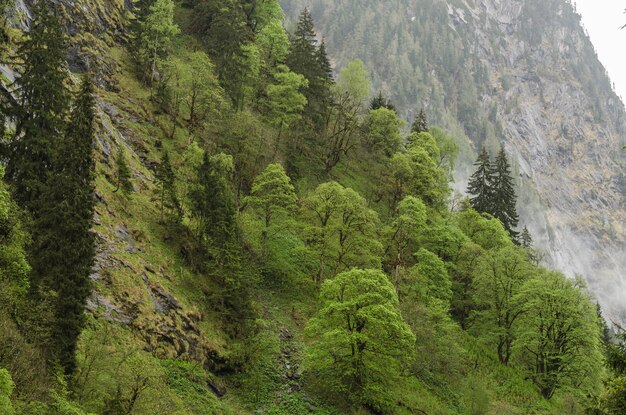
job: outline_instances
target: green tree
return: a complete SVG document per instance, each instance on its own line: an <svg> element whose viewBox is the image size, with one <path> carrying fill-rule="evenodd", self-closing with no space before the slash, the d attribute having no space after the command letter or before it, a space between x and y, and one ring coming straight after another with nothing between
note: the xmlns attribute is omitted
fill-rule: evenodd
<svg viewBox="0 0 626 415"><path fill-rule="evenodd" d="M515 330L517 322L524 311L523 304L519 295L524 285L531 277L533 269L527 261L526 253L518 247L510 246L485 255L477 268L475 278L477 298L481 300L479 316L484 330L488 330L493 337L499 361L505 365L509 363L512 353L512 346L515 339Z"/></svg>
<svg viewBox="0 0 626 415"><path fill-rule="evenodd" d="M46 185L48 176L54 157L54 152L65 131L65 118L69 110L70 94L66 86L67 81L66 58L67 50L65 34L56 7L39 0L33 9L34 17L28 38L19 46L18 55L23 63L21 74L17 81L18 106L12 110L15 121L15 137L10 143L10 156L7 168L7 178L13 183L15 198L20 206L36 216L41 193Z"/></svg>
<svg viewBox="0 0 626 415"><path fill-rule="evenodd" d="M427 210L425 205L420 199L413 196L407 196L399 203L396 216L391 224L386 230L387 234L384 265L389 274L393 276L396 281L396 285L400 275L400 269L405 267L414 263L414 254L418 248L418 244L417 239L420 233L425 226L427 217Z"/></svg>
<svg viewBox="0 0 626 415"><path fill-rule="evenodd" d="M477 211L483 213L488 213L493 214L493 209L495 173L487 150L484 146L474 165L477 168L470 178L467 191L471 196L470 200L473 208Z"/></svg>
<svg viewBox="0 0 626 415"><path fill-rule="evenodd" d="M166 207L174 212L176 218L180 218L182 214L181 205L178 196L176 186L176 176L172 168L168 152L166 150L162 156L161 161L157 167L155 173L155 180L159 197L161 216L161 220L163 220L164 210Z"/></svg>
<svg viewBox="0 0 626 415"><path fill-rule="evenodd" d="M421 108L413 123L411 127L411 131L412 133L416 133L418 134L424 132L428 132L428 125L425 113L423 108Z"/></svg>
<svg viewBox="0 0 626 415"><path fill-rule="evenodd" d="M305 215L309 222L306 239L318 256L319 260L318 272L314 280L320 284L327 278L346 269L361 266L380 266L380 253L381 247L377 237L378 215L368 207L364 198L352 189L345 188L336 182L328 182L318 186L314 192L303 200Z"/></svg>
<svg viewBox="0 0 626 415"><path fill-rule="evenodd" d="M381 108L385 108L393 111L397 113L397 109L390 99L383 96L382 91L379 91L378 95L375 96L371 101L369 107L370 111L376 110Z"/></svg>
<svg viewBox="0 0 626 415"><path fill-rule="evenodd" d="M326 48L323 42L319 48L312 17L306 7L300 14L296 29L291 39L291 49L285 61L292 71L305 77L308 83L305 93L307 100L307 108L305 112L316 125L321 126L329 103L330 87L332 83L330 64L326 55Z"/></svg>
<svg viewBox="0 0 626 415"><path fill-rule="evenodd" d="M146 4L151 3L145 16L140 15L139 26L139 31L137 37L139 46L138 51L138 63L141 67L146 68L146 73L145 79L151 86L156 78L158 71L158 66L159 60L165 58L169 51L173 38L181 31L174 22L174 4L172 0L155 0Z"/></svg>
<svg viewBox="0 0 626 415"><path fill-rule="evenodd" d="M600 331L594 304L590 301L589 297L575 281L555 272L543 272L541 275L528 281L516 296L515 302L523 304L517 331L517 337L513 345L529 373L529 377L539 389L544 398L550 399L558 389L569 386L590 394L595 394L599 391L603 357L601 352Z"/></svg>
<svg viewBox="0 0 626 415"><path fill-rule="evenodd" d="M432 127L429 131L436 142L439 150L439 159L437 163L437 166L445 169L450 177L454 170L455 162L459 152L459 147L454 138L448 135L438 127Z"/></svg>
<svg viewBox="0 0 626 415"><path fill-rule="evenodd" d="M325 172L329 173L347 155L360 144L360 128L364 102L369 95L371 82L362 62L357 60L348 64L341 72L338 82L332 90L333 104L325 120L319 149L321 159L324 165Z"/></svg>
<svg viewBox="0 0 626 415"><path fill-rule="evenodd" d="M35 280L39 287L55 291L55 319L52 335L54 356L58 359L66 374L71 374L75 369L75 357L76 343L84 324L84 310L86 301L91 292L90 276L95 254L95 237L91 230L95 205L93 152L95 139L95 107L94 88L90 79L86 78L74 106L65 136L59 143L49 178L49 185L44 188L41 197L42 206L33 218L33 241L30 259Z"/></svg>
<svg viewBox="0 0 626 415"><path fill-rule="evenodd" d="M382 152L386 157L390 157L400 148L402 139L400 130L403 126L403 122L393 110L384 107L376 109L370 111L368 122L368 127L367 144L372 150Z"/></svg>
<svg viewBox="0 0 626 415"><path fill-rule="evenodd" d="M247 18L242 7L242 2L235 0L202 0L195 3L192 30L203 38L212 61L216 64L217 76L222 86L230 98L235 109L242 109L243 93L243 87L248 77L247 70L247 65L242 65L246 59L244 46L248 44L252 34L252 29L247 23Z"/></svg>
<svg viewBox="0 0 626 415"><path fill-rule="evenodd" d="M386 392L393 383L399 381L399 375L410 358L415 338L400 315L398 299L393 286L385 274L378 270L365 270L353 269L324 282L320 292L321 309L309 322L306 332L314 340L306 359L308 373L327 390L345 402L346 396L351 403L365 404L379 411L387 410L388 397Z"/></svg>
<svg viewBox="0 0 626 415"><path fill-rule="evenodd" d="M446 174L441 168L437 168L436 161L430 156L428 147L423 147L419 141L417 141L409 146L406 153L410 160L413 172L413 176L411 186L412 194L418 196L428 205L434 207L443 207L450 191Z"/></svg>
<svg viewBox="0 0 626 415"><path fill-rule="evenodd" d="M30 267L26 259L25 246L29 240L29 236L21 224L19 209L11 197L3 181L4 169L0 167L0 284L0 308L4 310L15 319L19 307L27 294L30 284L29 278Z"/></svg>
<svg viewBox="0 0 626 415"><path fill-rule="evenodd" d="M513 180L511 176L509 163L503 147L502 146L496 157L493 169L494 171L492 190L492 212L493 216L500 220L504 226L506 230L510 233L512 238L516 238L518 234L514 229L518 223L518 216L516 206L516 195Z"/></svg>
<svg viewBox="0 0 626 415"><path fill-rule="evenodd" d="M134 190L133 186L130 180L131 178L131 171L127 163L126 159L126 155L121 145L117 153L115 160L115 179L116 187L114 191L115 193L120 189L125 196L130 195Z"/></svg>
<svg viewBox="0 0 626 415"><path fill-rule="evenodd" d="M268 86L267 90L268 104L269 110L267 114L268 119L271 125L278 128L278 136L276 142L276 148L278 148L280 138L283 131L288 128L302 117L302 113L307 102L307 98L299 91L303 88L306 88L308 81L301 75L291 72L286 66L281 65L274 76L276 83Z"/></svg>
<svg viewBox="0 0 626 415"><path fill-rule="evenodd" d="M531 235L526 226L524 226L524 228L520 236L520 241L519 241L521 246L528 249L532 249L533 243Z"/></svg>
<svg viewBox="0 0 626 415"><path fill-rule="evenodd" d="M261 210L265 225L266 231L271 225L272 220L276 214L282 211L290 212L294 210L297 199L294 188L288 175L280 164L269 164L262 173L255 178L250 195L246 200L252 206Z"/></svg>
<svg viewBox="0 0 626 415"><path fill-rule="evenodd" d="M196 179L194 185L190 190L191 213L197 224L198 238L205 247L208 242L223 247L234 237L234 221L235 215L234 196L230 180L230 176L232 172L232 157L221 154L210 157L206 151L203 156L202 164L198 167Z"/></svg>
<svg viewBox="0 0 626 415"><path fill-rule="evenodd" d="M0 368L0 412L6 415L14 415L15 413L12 403L10 398L13 392L14 386L10 373L4 368Z"/></svg>
<svg viewBox="0 0 626 415"><path fill-rule="evenodd" d="M421 247L416 254L417 263L414 268L420 277L421 282L424 286L426 295L430 301L435 300L440 302L448 308L452 295L452 286L450 278L447 271L445 263L435 254Z"/></svg>

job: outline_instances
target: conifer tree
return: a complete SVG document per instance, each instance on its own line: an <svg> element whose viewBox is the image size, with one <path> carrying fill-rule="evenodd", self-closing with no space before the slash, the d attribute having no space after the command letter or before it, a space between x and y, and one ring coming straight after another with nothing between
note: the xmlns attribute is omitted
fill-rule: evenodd
<svg viewBox="0 0 626 415"><path fill-rule="evenodd" d="M484 147L473 165L477 168L470 178L468 186L468 192L471 196L470 201L473 208L479 212L489 213L493 214L493 194L494 174L489 154Z"/></svg>
<svg viewBox="0 0 626 415"><path fill-rule="evenodd" d="M318 63L320 67L320 73L324 79L329 82L333 82L333 69L327 54L325 41L323 38L317 53L317 57Z"/></svg>
<svg viewBox="0 0 626 415"><path fill-rule="evenodd" d="M394 111L397 115L397 110L395 106L390 99L383 96L382 91L379 91L378 95L373 98L370 103L370 110L376 110L381 108L385 108Z"/></svg>
<svg viewBox="0 0 626 415"><path fill-rule="evenodd" d="M502 146L495 160L493 171L494 172L492 190L492 202L493 216L499 219L514 239L518 233L514 230L518 222L518 216L516 208L516 196L510 170L510 165L503 147Z"/></svg>
<svg viewBox="0 0 626 415"><path fill-rule="evenodd" d="M176 189L176 176L172 168L168 152L164 152L162 156L160 164L157 167L155 174L157 189L160 201L161 220L163 220L164 212L165 207L166 207L174 212L177 218L180 218L181 214L181 208Z"/></svg>
<svg viewBox="0 0 626 415"><path fill-rule="evenodd" d="M121 189L123 194L127 196L131 194L134 190L133 186L130 180L131 178L131 172L126 160L126 156L121 146L116 156L115 163L116 170L115 171L115 176L116 188L114 191L114 193Z"/></svg>
<svg viewBox="0 0 626 415"><path fill-rule="evenodd" d="M38 1L33 9L34 17L29 36L19 47L18 54L23 63L21 75L17 82L18 105L11 110L15 121L15 136L10 145L10 154L6 177L14 184L16 200L21 207L36 215L38 199L45 186L48 174L52 166L53 152L64 132L66 116L69 108L70 94L66 87L66 47L65 34L55 7L43 1Z"/></svg>
<svg viewBox="0 0 626 415"><path fill-rule="evenodd" d="M411 132L414 133L428 132L428 125L425 113L423 108L421 108L411 127Z"/></svg>
<svg viewBox="0 0 626 415"><path fill-rule="evenodd" d="M532 248L532 242L533 244L532 238L526 226L524 226L524 228L520 236L520 241L519 241L522 247L527 248Z"/></svg>
<svg viewBox="0 0 626 415"><path fill-rule="evenodd" d="M41 196L41 206L33 220L33 245L31 251L31 262L34 277L40 286L55 291L55 321L52 330L53 355L58 359L66 374L74 372L76 343L84 324L84 308L91 289L89 277L94 258L94 235L91 231L94 208L94 165L93 160L95 104L93 86L90 80L86 79L78 96L64 138L59 142L48 184L43 190Z"/></svg>
<svg viewBox="0 0 626 415"><path fill-rule="evenodd" d="M198 167L196 184L190 193L190 197L192 214L198 222L198 237L203 243L207 239L218 245L224 246L231 238L233 234L235 209L234 196L226 170L232 168L232 158L228 161L223 160L224 155L210 157L205 151L202 164Z"/></svg>
<svg viewBox="0 0 626 415"><path fill-rule="evenodd" d="M324 42L318 47L312 16L306 7L300 15L297 28L292 38L290 53L287 57L287 64L293 72L303 75L309 83L305 93L308 103L306 112L311 118L319 127L322 121L322 116L330 102L330 86L332 82L332 69L326 53L326 47Z"/></svg>

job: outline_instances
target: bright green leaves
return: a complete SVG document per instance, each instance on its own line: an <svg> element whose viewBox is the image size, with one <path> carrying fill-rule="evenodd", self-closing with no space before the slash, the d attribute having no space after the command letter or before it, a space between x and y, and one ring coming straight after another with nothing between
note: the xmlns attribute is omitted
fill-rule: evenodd
<svg viewBox="0 0 626 415"><path fill-rule="evenodd" d="M279 164L270 164L261 174L256 177L252 186L251 195L245 200L252 206L259 209L262 213L266 229L270 227L272 219L277 213L294 211L297 199L294 188L289 177L285 172L284 168Z"/></svg>
<svg viewBox="0 0 626 415"><path fill-rule="evenodd" d="M10 398L13 392L14 386L10 373L4 368L0 368L0 413L7 415L12 415L15 413Z"/></svg>
<svg viewBox="0 0 626 415"><path fill-rule="evenodd" d="M402 143L402 137L399 130L403 127L404 123L398 116L395 111L385 108L380 108L375 110L370 111L368 123L368 127L367 144L372 150L380 152L389 157L399 150Z"/></svg>
<svg viewBox="0 0 626 415"><path fill-rule="evenodd" d="M319 185L316 190L303 201L304 207L304 213L309 222L306 239L311 247L315 250L319 260L319 266L316 281L320 285L323 280L351 267L379 267L381 246L377 237L378 215L368 207L365 199L351 188L345 188L336 182L329 182Z"/></svg>
<svg viewBox="0 0 626 415"><path fill-rule="evenodd" d="M521 313L516 338L512 346L521 353L520 360L544 398L550 399L559 387L575 386L585 393L596 394L600 387L600 369L603 359L600 344L600 335L595 307L586 293L575 282L558 273L544 271L524 285L512 302L520 305Z"/></svg>
<svg viewBox="0 0 626 415"><path fill-rule="evenodd" d="M174 4L172 0L155 0L149 8L147 13L142 21L138 22L138 33L136 33L138 46L138 55L137 59L139 64L146 69L142 70L147 81L151 84L155 79L157 75L159 61L166 57L168 53L174 38L180 31L178 27L174 22Z"/></svg>
<svg viewBox="0 0 626 415"><path fill-rule="evenodd" d="M300 91L308 86L308 82L304 76L298 74L290 71L288 67L281 65L274 76L276 83L268 86L267 91L269 109L267 116L269 123L277 128L281 131L288 128L301 118L303 109L307 103L307 99Z"/></svg>
<svg viewBox="0 0 626 415"><path fill-rule="evenodd" d="M411 357L415 338L400 314L398 299L393 286L383 272L376 270L363 270L355 269L341 274L323 283L320 293L321 308L308 324L307 333L315 339L307 356L307 373L336 398L348 399L354 403L366 404L381 411L386 411L389 400L386 389L396 380Z"/></svg>
<svg viewBox="0 0 626 415"><path fill-rule="evenodd" d="M368 73L362 61L358 59L355 60L348 63L348 64L341 72L338 79L336 88L338 95L345 96L350 101L351 106L361 108L370 95L371 83Z"/></svg>

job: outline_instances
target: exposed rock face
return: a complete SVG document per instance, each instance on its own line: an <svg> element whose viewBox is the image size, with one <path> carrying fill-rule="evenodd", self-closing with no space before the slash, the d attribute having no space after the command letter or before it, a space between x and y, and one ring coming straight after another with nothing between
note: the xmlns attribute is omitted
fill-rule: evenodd
<svg viewBox="0 0 626 415"><path fill-rule="evenodd" d="M625 142L626 118L621 100L616 96L572 5L566 0L396 0L383 2L344 0L283 1L292 19L306 4L313 13L319 34L325 37L332 57L339 68L349 60L360 57L371 72L376 87L389 94L408 118L423 104L431 119L459 134L459 127L472 140L475 151L485 144L493 150L501 141L510 154L521 185L519 205L522 226L527 225L538 246L547 253L546 263L571 275L582 274L610 318L626 322L626 212L624 194L626 187L625 156L621 149ZM467 167L460 166L457 188L465 189Z"/></svg>

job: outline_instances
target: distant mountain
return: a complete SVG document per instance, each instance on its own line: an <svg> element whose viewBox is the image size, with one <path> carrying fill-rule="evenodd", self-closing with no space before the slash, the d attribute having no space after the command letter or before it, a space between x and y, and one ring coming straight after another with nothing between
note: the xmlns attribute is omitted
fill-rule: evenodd
<svg viewBox="0 0 626 415"><path fill-rule="evenodd" d="M547 254L546 263L557 267L571 275L583 275L610 318L626 321L626 261L625 156L621 149L626 141L626 118L623 104L612 88L608 75L600 62L572 4L563 0L390 0L385 2L370 0L283 0L283 6L292 19L306 4L312 12L319 34L325 38L329 52L338 69L354 58L362 59L370 71L376 89L390 96L405 117L411 119L422 105L433 123L443 126L463 139L466 135L475 151L485 145L493 152L502 143L513 158L519 178L521 226L527 225L537 243ZM456 188L464 189L473 154L466 149L456 173Z"/></svg>

